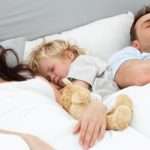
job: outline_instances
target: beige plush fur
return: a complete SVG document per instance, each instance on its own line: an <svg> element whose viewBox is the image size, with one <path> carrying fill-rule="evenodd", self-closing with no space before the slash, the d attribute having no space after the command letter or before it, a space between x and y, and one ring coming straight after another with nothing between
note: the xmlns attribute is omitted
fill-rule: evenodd
<svg viewBox="0 0 150 150"><path fill-rule="evenodd" d="M64 109L72 115L75 119L79 119L81 116L83 112L90 103L91 101L90 91L87 89L78 85L74 85L70 82L67 80L66 80L63 82L67 85L61 90L60 103L64 108ZM131 121L133 113L132 108L132 102L130 98L126 95L119 95L117 98L115 103L111 110L107 114L107 119L106 117L107 123L107 129L112 130L120 130L124 129L128 127Z"/></svg>

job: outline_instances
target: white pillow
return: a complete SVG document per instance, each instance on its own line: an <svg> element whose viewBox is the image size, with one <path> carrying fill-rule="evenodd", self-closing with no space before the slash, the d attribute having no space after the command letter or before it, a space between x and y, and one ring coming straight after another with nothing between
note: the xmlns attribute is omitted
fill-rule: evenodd
<svg viewBox="0 0 150 150"><path fill-rule="evenodd" d="M98 57L104 60L108 60L108 59L113 53L122 48L130 44L129 33L130 28L133 21L134 15L130 12L111 17L99 20L94 22L87 25L82 26L69 31L64 32L60 34L53 35L44 37L46 41L57 39L63 39L68 40L77 44L81 47L87 49L90 55L93 55ZM32 48L36 45L43 41L43 39L42 38L37 40L28 42L26 43L25 58L28 56Z"/></svg>
<svg viewBox="0 0 150 150"><path fill-rule="evenodd" d="M21 37L17 37L19 38L10 39L5 41L0 42L0 46L1 45L5 48L10 48L16 51L16 52L18 56L20 61L23 61L24 52L25 46L25 38ZM13 55L9 55L10 57L8 61L10 61L8 63L12 65L15 65L16 64L16 60L14 56L13 58Z"/></svg>

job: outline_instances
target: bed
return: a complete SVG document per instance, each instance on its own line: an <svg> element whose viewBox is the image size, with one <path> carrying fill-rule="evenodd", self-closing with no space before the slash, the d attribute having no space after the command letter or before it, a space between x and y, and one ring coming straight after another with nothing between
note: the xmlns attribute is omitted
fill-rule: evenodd
<svg viewBox="0 0 150 150"><path fill-rule="evenodd" d="M4 0L0 6L0 44L6 47L14 48L22 61L26 61L28 56L33 49L33 47L45 41L56 39L64 39L77 44L88 50L88 54L95 56L107 62L111 55L120 49L130 44L129 39L129 30L133 20L134 14L139 8L149 3L148 0L141 1L137 0L131 1L116 0L116 1L97 0L81 1L65 0L61 1L57 0L54 1L50 0L14 0L16 1ZM54 97L52 89L49 95L49 99L46 95L41 95L30 90L27 85L23 84L23 89L15 89L11 86L6 84L4 86L0 85L0 97L3 97L0 104L0 129L24 133L29 133L38 137L47 143L53 146L57 150L82 150L78 142L78 135L72 135L72 129L76 121L73 119L54 102ZM139 149L150 149L150 129L149 131L150 120L146 115L150 114L149 109L150 103L149 98L150 88L150 84L141 87L135 86L124 89L114 94L107 99L108 102L119 94L122 93L128 94L133 100L134 106L134 117L130 127L125 130L120 132L108 131L102 141L98 141L94 147L90 150L96 150L100 149L107 150L116 149L114 150ZM29 145L22 140L19 136L0 133L0 147L6 150L8 150L13 147L14 150L28 150L30 149ZM10 58L9 63L15 63L13 58ZM10 100L10 94L12 94L11 101Z"/></svg>

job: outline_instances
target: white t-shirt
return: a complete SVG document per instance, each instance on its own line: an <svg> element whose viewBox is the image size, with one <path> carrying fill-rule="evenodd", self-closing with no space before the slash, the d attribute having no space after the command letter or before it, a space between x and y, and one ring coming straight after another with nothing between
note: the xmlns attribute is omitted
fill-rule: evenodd
<svg viewBox="0 0 150 150"><path fill-rule="evenodd" d="M143 52L142 54L138 49L137 49L133 47L126 47L115 54L110 58L108 67L109 77L110 79L114 80L115 78L116 73L122 64L129 60L135 59L144 60L150 59L150 53Z"/></svg>
<svg viewBox="0 0 150 150"><path fill-rule="evenodd" d="M94 93L96 93L102 96L102 97L107 96L118 90L117 86L116 85L112 80L108 80L105 76L104 73L107 67L107 64L103 61L95 57L86 55L80 55L75 59L71 65L67 78L71 78L84 81L88 83L92 88Z"/></svg>

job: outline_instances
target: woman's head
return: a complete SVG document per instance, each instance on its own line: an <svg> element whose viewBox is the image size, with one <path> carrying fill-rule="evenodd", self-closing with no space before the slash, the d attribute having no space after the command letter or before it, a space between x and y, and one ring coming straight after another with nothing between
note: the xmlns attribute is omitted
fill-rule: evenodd
<svg viewBox="0 0 150 150"><path fill-rule="evenodd" d="M21 81L25 80L34 76L33 72L32 71L28 66L24 64L20 64L19 59L17 55L13 49L5 49L4 47L0 46L0 78L7 81ZM11 58L7 56L11 56L10 55L15 57L17 64L13 66L8 64L8 59L9 59Z"/></svg>
<svg viewBox="0 0 150 150"><path fill-rule="evenodd" d="M70 65L75 58L79 55L81 54L85 54L85 50L84 50L80 48L76 45L73 45L68 42L61 40L56 40L42 44L33 50L29 60L29 64L32 70L37 74L39 74L45 77L50 81L51 81L56 84L59 84L61 81L61 79L67 76L70 66Z"/></svg>

